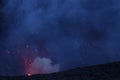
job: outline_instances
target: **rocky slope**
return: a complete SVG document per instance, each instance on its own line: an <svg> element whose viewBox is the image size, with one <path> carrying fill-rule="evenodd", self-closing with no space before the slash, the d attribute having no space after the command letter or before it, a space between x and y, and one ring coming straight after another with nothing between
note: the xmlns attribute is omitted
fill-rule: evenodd
<svg viewBox="0 0 120 80"><path fill-rule="evenodd" d="M41 74L30 76L26 76L10 77L2 77L1 75L0 80L120 80L120 62L114 62L112 63L104 64L87 67L85 67L73 69L66 71L57 73L49 74L45 74L39 75Z"/></svg>

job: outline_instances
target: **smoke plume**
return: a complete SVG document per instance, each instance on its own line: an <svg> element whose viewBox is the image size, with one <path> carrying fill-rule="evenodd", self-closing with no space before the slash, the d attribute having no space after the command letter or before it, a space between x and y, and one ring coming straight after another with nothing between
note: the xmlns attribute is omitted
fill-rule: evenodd
<svg viewBox="0 0 120 80"><path fill-rule="evenodd" d="M29 73L34 74L46 74L56 72L60 71L59 70L59 64L52 64L52 61L48 58L42 58L38 57L34 59L36 60L33 61L33 64L32 62L29 68L30 73L29 71Z"/></svg>
<svg viewBox="0 0 120 80"><path fill-rule="evenodd" d="M120 60L120 0L0 0L4 3L3 4L1 8L0 14L2 17L0 16L0 26L1 30L0 41L0 74L3 75L17 75L26 74L24 71L24 66L23 59L29 58L28 57L29 53L31 55L28 60L24 60L27 61L25 65L30 65L28 63L32 63L30 68L31 72L36 73L46 73L67 70L73 68L93 65L111 62ZM24 45L29 45L35 48L31 48L33 49L24 47ZM56 65L53 65L50 63L56 63ZM38 69L39 72L36 72L36 69ZM38 57L35 59L33 58ZM57 65L58 63L60 66ZM30 62L29 61L31 58Z"/></svg>

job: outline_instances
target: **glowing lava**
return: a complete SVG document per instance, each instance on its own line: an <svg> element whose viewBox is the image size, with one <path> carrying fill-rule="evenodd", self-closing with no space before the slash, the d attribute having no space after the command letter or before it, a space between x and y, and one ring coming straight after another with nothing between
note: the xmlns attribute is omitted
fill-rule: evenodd
<svg viewBox="0 0 120 80"><path fill-rule="evenodd" d="M22 61L24 66L25 74L29 76L30 76L34 73L30 73L29 66L30 68L30 65L34 60L36 56L39 56L39 50L38 52L37 48L34 47L29 45L24 45L20 46L18 49L17 47L17 52L21 57L23 61Z"/></svg>
<svg viewBox="0 0 120 80"><path fill-rule="evenodd" d="M28 76L30 76L34 74L45 74L49 73L58 72L59 70L59 64L57 64L53 65L52 63L53 61L46 55L47 51L46 48L41 48L40 50L34 46L30 45L32 46L28 45L21 45L20 47L16 48L11 52L10 50L6 50L5 53L9 54L11 53L15 53L20 56L24 67L24 74Z"/></svg>
<svg viewBox="0 0 120 80"><path fill-rule="evenodd" d="M24 61L25 73L28 75L30 75L29 66L31 63L33 61L28 58L24 58L23 61L24 59L23 63Z"/></svg>

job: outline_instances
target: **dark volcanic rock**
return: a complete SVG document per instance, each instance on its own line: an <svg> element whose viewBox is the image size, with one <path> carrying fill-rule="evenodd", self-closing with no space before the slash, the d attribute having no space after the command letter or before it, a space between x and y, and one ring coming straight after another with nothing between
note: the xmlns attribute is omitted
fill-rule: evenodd
<svg viewBox="0 0 120 80"><path fill-rule="evenodd" d="M50 74L46 74L38 75L40 74L31 76L27 77L29 76L10 77L1 77L0 80L120 80L120 62L113 62L115 63L103 64L89 67L85 67L73 69L67 71L56 73Z"/></svg>

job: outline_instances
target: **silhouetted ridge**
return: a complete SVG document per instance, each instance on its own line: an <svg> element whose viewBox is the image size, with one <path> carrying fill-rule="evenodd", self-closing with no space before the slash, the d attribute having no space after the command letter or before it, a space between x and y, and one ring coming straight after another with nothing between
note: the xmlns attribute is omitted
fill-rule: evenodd
<svg viewBox="0 0 120 80"><path fill-rule="evenodd" d="M31 76L27 76L11 77L1 77L0 80L120 80L120 62L115 62L111 63L98 65L87 67L82 67L78 68L65 71L57 73L49 74L40 74Z"/></svg>

